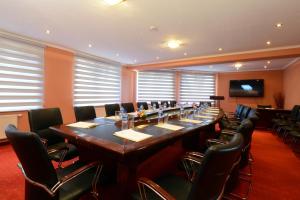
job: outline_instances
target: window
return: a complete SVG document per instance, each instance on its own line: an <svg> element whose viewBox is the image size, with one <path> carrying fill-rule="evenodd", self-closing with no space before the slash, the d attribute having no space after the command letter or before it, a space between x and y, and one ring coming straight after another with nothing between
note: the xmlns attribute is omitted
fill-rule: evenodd
<svg viewBox="0 0 300 200"><path fill-rule="evenodd" d="M193 103L191 102L207 101L211 101L209 98L210 96L215 95L215 75L211 74L200 74L182 73L181 77L180 90L180 101L183 102L188 102Z"/></svg>
<svg viewBox="0 0 300 200"><path fill-rule="evenodd" d="M43 89L44 81L43 83L44 57L44 51L42 47L37 46L29 44L0 37L0 111L14 111L41 108L43 104Z"/></svg>
<svg viewBox="0 0 300 200"><path fill-rule="evenodd" d="M105 62L83 57L76 56L75 60L75 64L74 68L75 72L74 85L74 106L84 106L88 105L99 106L106 104L116 103L120 103L120 97L121 89L120 91L121 83L121 66L118 64L110 64Z"/></svg>
<svg viewBox="0 0 300 200"><path fill-rule="evenodd" d="M159 71L140 71L139 73L138 71L137 82L138 83L137 90L137 97L138 101L147 101L147 102L151 101L172 100L176 99L175 98L175 75L173 72Z"/></svg>

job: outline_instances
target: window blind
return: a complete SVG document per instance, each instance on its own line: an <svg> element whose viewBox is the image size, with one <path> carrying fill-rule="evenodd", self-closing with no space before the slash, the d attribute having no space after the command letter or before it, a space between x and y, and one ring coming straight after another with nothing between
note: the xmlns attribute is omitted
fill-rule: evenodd
<svg viewBox="0 0 300 200"><path fill-rule="evenodd" d="M43 77L44 67L44 49L41 47L29 44L0 37L0 111L14 111L41 108L43 104L43 89L44 81L43 83L44 75Z"/></svg>
<svg viewBox="0 0 300 200"><path fill-rule="evenodd" d="M105 62L87 58L78 56L75 59L75 64L74 69L75 73L74 84L74 106L88 106L86 105L100 106L106 104L116 103L120 103L120 99L121 75L121 66L117 64L110 64Z"/></svg>
<svg viewBox="0 0 300 200"><path fill-rule="evenodd" d="M213 74L198 74L186 73L182 73L181 77L180 86L180 101L183 102L187 102L189 103L203 101L213 101L209 99L210 96L215 95L215 75Z"/></svg>
<svg viewBox="0 0 300 200"><path fill-rule="evenodd" d="M137 84L138 82L137 91L137 97L138 101L145 101L149 102L152 101L173 100L175 99L175 75L173 72L157 71L139 71L138 73L137 80L138 78Z"/></svg>

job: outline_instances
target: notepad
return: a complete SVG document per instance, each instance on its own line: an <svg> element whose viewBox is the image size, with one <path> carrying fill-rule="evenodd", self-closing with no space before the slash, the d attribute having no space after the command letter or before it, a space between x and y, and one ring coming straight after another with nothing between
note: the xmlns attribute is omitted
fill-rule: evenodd
<svg viewBox="0 0 300 200"><path fill-rule="evenodd" d="M185 122L198 124L203 122L204 121L190 119L184 118L179 121L184 122Z"/></svg>
<svg viewBox="0 0 300 200"><path fill-rule="evenodd" d="M111 117L106 117L106 119L109 119L117 121L121 119L120 118L119 116L109 116Z"/></svg>
<svg viewBox="0 0 300 200"><path fill-rule="evenodd" d="M97 126L98 125L100 124L88 122L75 122L77 123L68 124L67 126L71 127L80 128L92 128Z"/></svg>
<svg viewBox="0 0 300 200"><path fill-rule="evenodd" d="M155 125L157 127L166 129L176 131L184 128L185 127L170 124L166 123L163 123Z"/></svg>
<svg viewBox="0 0 300 200"><path fill-rule="evenodd" d="M206 110L206 112L213 113L219 113L219 111L213 110Z"/></svg>
<svg viewBox="0 0 300 200"><path fill-rule="evenodd" d="M124 130L116 132L112 135L114 135L118 137L122 137L121 138L130 140L136 142L138 142L149 138L153 136L151 135L135 131L131 129L126 129L128 130Z"/></svg>
<svg viewBox="0 0 300 200"><path fill-rule="evenodd" d="M203 113L206 114L207 114L215 116L219 115L219 113L206 112Z"/></svg>

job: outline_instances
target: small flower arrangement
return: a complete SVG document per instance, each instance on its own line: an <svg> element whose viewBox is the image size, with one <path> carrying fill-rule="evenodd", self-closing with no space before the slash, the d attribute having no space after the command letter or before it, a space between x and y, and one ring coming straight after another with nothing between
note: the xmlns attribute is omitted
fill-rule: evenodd
<svg viewBox="0 0 300 200"><path fill-rule="evenodd" d="M137 115L139 118L145 119L147 116L145 110L142 110L138 112Z"/></svg>

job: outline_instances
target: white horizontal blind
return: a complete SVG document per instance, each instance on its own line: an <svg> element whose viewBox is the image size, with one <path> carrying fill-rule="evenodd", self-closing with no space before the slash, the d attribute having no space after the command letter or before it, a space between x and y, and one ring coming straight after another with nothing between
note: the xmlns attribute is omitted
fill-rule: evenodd
<svg viewBox="0 0 300 200"><path fill-rule="evenodd" d="M180 101L183 102L190 102L190 103L194 102L198 103L200 101L211 101L213 100L209 100L210 96L215 95L215 75L213 74L202 74L182 73L181 77L180 86Z"/></svg>
<svg viewBox="0 0 300 200"><path fill-rule="evenodd" d="M138 101L148 101L146 102L154 101L171 100L175 100L175 75L173 72L157 71L140 71L138 72L137 91L137 97Z"/></svg>
<svg viewBox="0 0 300 200"><path fill-rule="evenodd" d="M25 110L30 109L41 108L43 104L43 96L44 74L43 76L44 68L44 48L36 46L27 44L22 42L10 40L2 37L0 37L0 111L10 111Z"/></svg>
<svg viewBox="0 0 300 200"><path fill-rule="evenodd" d="M109 64L105 62L95 60L77 56L75 59L75 64L74 68L75 72L74 85L74 106L86 106L88 105L99 106L106 104L116 103L120 103L121 73L121 66L117 64Z"/></svg>

